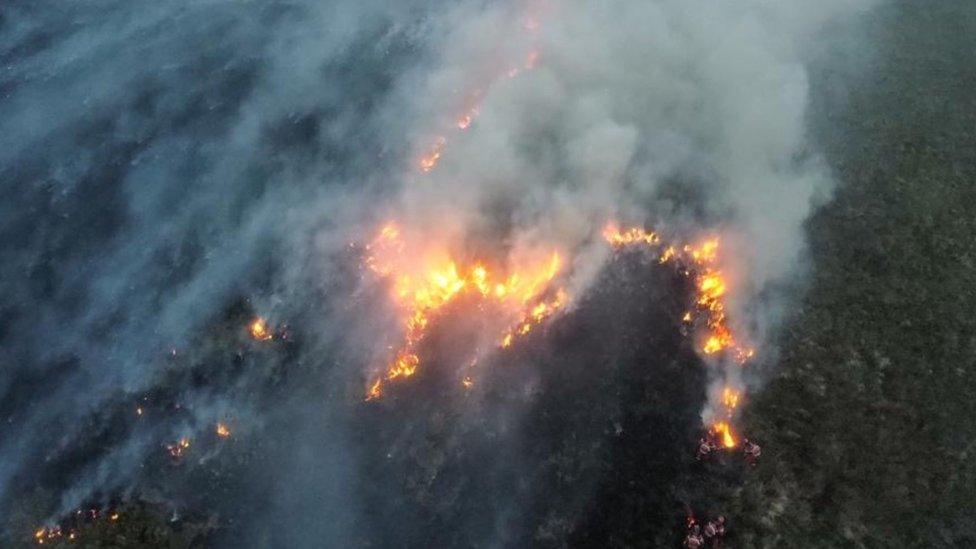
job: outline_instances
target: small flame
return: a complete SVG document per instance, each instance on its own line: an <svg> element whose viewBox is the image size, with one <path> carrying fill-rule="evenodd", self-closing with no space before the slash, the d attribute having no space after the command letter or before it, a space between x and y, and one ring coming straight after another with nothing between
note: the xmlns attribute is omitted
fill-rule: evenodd
<svg viewBox="0 0 976 549"><path fill-rule="evenodd" d="M726 422L718 422L713 425L712 430L720 439L722 444L725 448L734 448L737 443L731 429L730 425Z"/></svg>
<svg viewBox="0 0 976 549"><path fill-rule="evenodd" d="M722 394L722 402L725 407L730 411L734 410L738 405L740 397L740 393L730 387L724 387Z"/></svg>
<svg viewBox="0 0 976 549"><path fill-rule="evenodd" d="M166 447L170 455L174 458L179 458L187 451L190 446L190 442L188 438L182 437L176 443L167 445Z"/></svg>
<svg viewBox="0 0 976 549"><path fill-rule="evenodd" d="M231 432L229 428L226 424L222 423L217 423L215 431L218 436L222 438L226 438L230 436Z"/></svg>
<svg viewBox="0 0 976 549"><path fill-rule="evenodd" d="M744 364L755 355L754 349L740 343L727 321L725 298L728 291L728 284L722 272L718 268L720 240L713 236L699 243L679 246L671 245L664 246L658 234L639 227L622 230L612 223L607 225L603 233L605 240L615 247L638 245L647 246L659 250L659 263L675 262L679 271L694 278L696 289L694 314L691 310L684 314L681 321L698 325L703 332L700 336L701 350L706 355L725 353L740 364ZM711 430L726 448L735 447L736 441L729 423L742 395L730 387L724 387L721 396L721 402L728 420L714 423ZM701 321L695 322L696 315Z"/></svg>
<svg viewBox="0 0 976 549"><path fill-rule="evenodd" d="M426 154L421 157L419 163L419 167L422 172L427 173L433 170L437 165L440 159L446 144L446 138L440 135L434 142Z"/></svg>
<svg viewBox="0 0 976 549"><path fill-rule="evenodd" d="M261 317L256 317L249 325L249 331L252 338L258 341L264 341L272 339L273 335L269 330L265 319Z"/></svg>
<svg viewBox="0 0 976 549"><path fill-rule="evenodd" d="M47 541L52 541L62 537L63 536L63 532L59 524L52 527L43 527L35 531L34 535L35 541L39 544L43 544Z"/></svg>
<svg viewBox="0 0 976 549"><path fill-rule="evenodd" d="M379 398L382 394L381 386L382 382L382 379L376 379L368 389L366 399L367 401Z"/></svg>

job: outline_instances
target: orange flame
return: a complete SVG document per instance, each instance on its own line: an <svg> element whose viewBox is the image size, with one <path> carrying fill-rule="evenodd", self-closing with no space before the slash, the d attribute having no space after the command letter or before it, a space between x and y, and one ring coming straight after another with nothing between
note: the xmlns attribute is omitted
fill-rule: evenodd
<svg viewBox="0 0 976 549"><path fill-rule="evenodd" d="M222 438L226 438L230 436L231 432L229 428L226 424L222 423L217 423L215 431L218 436Z"/></svg>
<svg viewBox="0 0 976 549"><path fill-rule="evenodd" d="M176 443L167 445L166 448L170 455L174 458L179 458L187 451L190 446L190 442L188 438L182 437Z"/></svg>
<svg viewBox="0 0 976 549"><path fill-rule="evenodd" d="M712 430L720 439L722 444L725 448L734 448L737 444L736 440L728 423L723 421L724 422L718 422L713 425Z"/></svg>
<svg viewBox="0 0 976 549"><path fill-rule="evenodd" d="M383 382L414 375L421 363L418 351L419 344L426 336L430 323L443 309L463 296L470 296L485 305L478 308L481 312L501 311L513 320L510 327L499 336L500 345L507 348L516 337L526 335L536 326L563 308L569 297L563 289L550 287L562 268L562 259L558 253L552 253L547 260L524 266L509 273L500 275L479 261L463 264L438 254L422 257L404 253L406 246L396 225L389 222L366 248L365 267L391 281L393 301L402 313L403 339L382 375L370 381L366 391L366 401L381 397Z"/></svg>
<svg viewBox="0 0 976 549"><path fill-rule="evenodd" d="M740 393L730 387L724 387L722 394L722 403L730 412L735 409L738 405L740 397Z"/></svg>
<svg viewBox="0 0 976 549"><path fill-rule="evenodd" d="M272 339L273 335L269 330L266 321L261 317L256 317L249 325L248 329L252 338L258 341L264 341Z"/></svg>
<svg viewBox="0 0 976 549"><path fill-rule="evenodd" d="M718 238L710 238L696 245L664 246L658 234L638 227L622 230L612 223L606 227L603 234L606 241L616 248L635 245L647 246L659 250L659 263L676 262L679 271L695 278L696 294L694 300L694 311L685 312L681 322L698 326L702 330L701 341L701 351L708 356L724 353L742 365L754 356L754 349L740 343L727 322L725 298L728 288L727 282L718 266L720 242ZM740 392L726 385L721 394L721 403L728 421L719 421L712 424L711 431L726 449L737 445L730 423L741 397Z"/></svg>
<svg viewBox="0 0 976 549"><path fill-rule="evenodd" d="M727 283L721 271L717 269L719 242L719 238L710 238L697 245L686 245L679 247L669 245L660 250L658 259L661 264L676 260L686 272L695 272L697 291L695 302L698 310L703 317L703 323L707 329L702 339L701 350L706 354L711 355L727 350L735 360L743 363L754 355L754 350L747 346L740 344L727 324L724 297L727 291ZM622 247L634 245L643 245L656 248L662 248L662 238L656 233L638 227L622 230L612 223L605 228L603 233L605 240L615 247ZM682 320L686 322L694 322L689 312Z"/></svg>
<svg viewBox="0 0 976 549"><path fill-rule="evenodd" d="M60 525L56 525L48 527L41 527L35 530L32 536L37 544L42 545L50 541L56 543L60 538L64 538L71 542L77 540L79 536L75 530L70 528L66 530ZM102 517L106 518L110 522L117 522L120 518L120 513L116 511L106 514L95 508L86 510L77 509L74 514L81 520L95 521Z"/></svg>
<svg viewBox="0 0 976 549"><path fill-rule="evenodd" d="M437 166L446 144L446 139L442 136L436 139L428 151L419 159L419 167L422 172L427 173L431 171Z"/></svg>

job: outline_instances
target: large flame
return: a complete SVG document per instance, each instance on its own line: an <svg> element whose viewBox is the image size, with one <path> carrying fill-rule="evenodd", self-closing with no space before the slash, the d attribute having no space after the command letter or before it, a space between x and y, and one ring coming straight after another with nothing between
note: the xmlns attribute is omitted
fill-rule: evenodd
<svg viewBox="0 0 976 549"><path fill-rule="evenodd" d="M556 252L504 271L492 270L482 261L462 262L436 250L418 254L406 253L407 246L397 225L391 222L385 225L366 249L365 266L375 274L389 281L393 300L402 317L403 338L382 374L369 382L366 394L367 401L381 396L384 382L412 376L421 364L417 348L427 334L432 319L447 306L458 301L463 296L478 300L477 314L491 315L499 314L508 321L508 327L498 335L498 346L508 347L514 338L524 335L566 305L569 297L564 289L553 285L562 268L562 257Z"/></svg>
<svg viewBox="0 0 976 549"><path fill-rule="evenodd" d="M724 421L720 421L713 424L712 431L715 435L717 439L721 442L722 446L728 449L734 448L737 444L736 440L729 423Z"/></svg>

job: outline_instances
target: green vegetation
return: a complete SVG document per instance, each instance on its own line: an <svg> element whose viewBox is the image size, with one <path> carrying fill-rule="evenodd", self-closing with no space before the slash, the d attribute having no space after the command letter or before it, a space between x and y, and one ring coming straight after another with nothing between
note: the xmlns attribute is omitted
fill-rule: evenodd
<svg viewBox="0 0 976 549"><path fill-rule="evenodd" d="M872 13L865 41L878 44L865 76L840 75L852 85L843 102L824 88L835 74L819 73L814 116L826 118L818 135L841 184L834 200L808 223L814 267L812 285L782 340L782 356L774 379L751 402L749 431L765 443L764 465L748 480L735 505L740 538L745 546L881 546L914 547L965 546L976 544L976 382L976 213L976 32L976 3L961 1L942 2L903 1Z"/></svg>

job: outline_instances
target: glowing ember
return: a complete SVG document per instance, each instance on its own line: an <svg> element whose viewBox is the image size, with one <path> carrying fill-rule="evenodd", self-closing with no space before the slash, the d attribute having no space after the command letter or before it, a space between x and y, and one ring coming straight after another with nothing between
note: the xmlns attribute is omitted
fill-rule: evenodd
<svg viewBox="0 0 976 549"><path fill-rule="evenodd" d="M190 446L190 442L188 438L184 437L175 443L166 445L167 450L173 458L179 458L187 451Z"/></svg>
<svg viewBox="0 0 976 549"><path fill-rule="evenodd" d="M463 131L470 127L474 120L479 114L479 108L476 106L471 108L468 112L459 117L456 125L458 129Z"/></svg>
<svg viewBox="0 0 976 549"><path fill-rule="evenodd" d="M265 319L257 316L249 325L248 329L252 338L258 341L264 341L272 339L273 335L269 330Z"/></svg>
<svg viewBox="0 0 976 549"><path fill-rule="evenodd" d="M422 172L427 173L433 170L437 166L446 144L446 138L441 136L437 138L427 153L420 158L419 167Z"/></svg>
<svg viewBox="0 0 976 549"><path fill-rule="evenodd" d="M216 434L222 438L226 438L230 436L231 432L227 425L223 423L217 423L216 428Z"/></svg>
<svg viewBox="0 0 976 549"><path fill-rule="evenodd" d="M76 538L74 531L68 531L67 537L59 524L52 527L44 527L40 528L34 532L34 539L37 543L42 545L47 542L54 542L63 537L66 537L72 541Z"/></svg>
<svg viewBox="0 0 976 549"><path fill-rule="evenodd" d="M36 531L34 535L35 541L39 544L43 544L47 541L55 540L63 535L59 525L51 528L41 528Z"/></svg>
<svg viewBox="0 0 976 549"><path fill-rule="evenodd" d="M462 379L462 384L465 389L469 389L474 386L474 382L471 377L467 376Z"/></svg>
<svg viewBox="0 0 976 549"><path fill-rule="evenodd" d="M547 258L500 275L479 261L461 264L442 253L419 257L405 252L406 247L395 224L389 222L366 248L365 267L390 281L393 301L402 314L403 339L382 375L369 383L365 399L370 400L381 397L383 382L412 376L421 364L418 349L433 318L447 306L464 297L479 301L478 312L488 319L507 318L512 324L499 336L500 346L509 346L514 338L528 333L537 325L565 306L569 298L564 290L552 287L552 282L561 271L562 261L557 252Z"/></svg>

